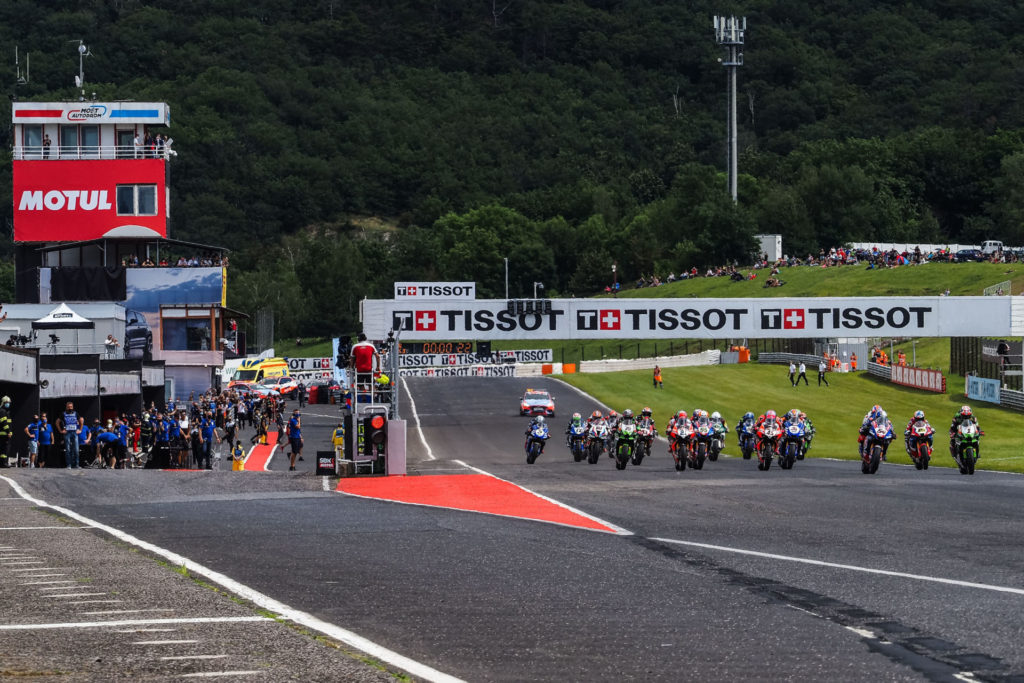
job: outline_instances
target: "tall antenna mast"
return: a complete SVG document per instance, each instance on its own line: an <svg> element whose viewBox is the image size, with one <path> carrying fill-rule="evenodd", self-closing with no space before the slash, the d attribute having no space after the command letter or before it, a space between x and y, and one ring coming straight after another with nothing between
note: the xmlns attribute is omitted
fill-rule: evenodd
<svg viewBox="0 0 1024 683"><path fill-rule="evenodd" d="M79 73L75 78L75 84L77 88L80 88L80 101L85 101L84 61L84 57L92 56L87 47L82 40L78 40L69 42L78 42L79 64Z"/></svg>
<svg viewBox="0 0 1024 683"><path fill-rule="evenodd" d="M733 16L728 17L715 15L714 22L716 43L724 47L727 53L724 62L720 57L719 62L727 68L727 92L728 96L727 115L727 164L729 179L729 191L734 203L738 199L737 185L738 168L737 159L738 152L737 133L737 105L736 88L738 67L743 65L743 49L746 27L746 17L737 18Z"/></svg>

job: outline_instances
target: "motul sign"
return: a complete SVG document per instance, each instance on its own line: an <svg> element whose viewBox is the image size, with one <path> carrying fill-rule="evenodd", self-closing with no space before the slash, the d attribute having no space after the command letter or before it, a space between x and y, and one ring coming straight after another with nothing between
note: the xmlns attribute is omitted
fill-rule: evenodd
<svg viewBox="0 0 1024 683"><path fill-rule="evenodd" d="M13 167L14 242L53 242L89 240L111 235L142 237L167 237L166 168L164 159L50 159L22 160L14 159Z"/></svg>
<svg viewBox="0 0 1024 683"><path fill-rule="evenodd" d="M384 339L389 330L401 331L403 340L600 339L797 338L905 336L1011 336L1012 322L1019 316L1012 312L1013 297L933 297L762 299L590 299L550 300L552 310L542 313L510 312L505 300L443 301L368 300L363 303L364 331L370 339Z"/></svg>
<svg viewBox="0 0 1024 683"><path fill-rule="evenodd" d="M45 210L60 211L66 209L72 211L77 209L82 211L101 210L110 210L112 206L108 199L108 190L77 190L49 191L44 194L42 190L22 192L18 211L40 211Z"/></svg>

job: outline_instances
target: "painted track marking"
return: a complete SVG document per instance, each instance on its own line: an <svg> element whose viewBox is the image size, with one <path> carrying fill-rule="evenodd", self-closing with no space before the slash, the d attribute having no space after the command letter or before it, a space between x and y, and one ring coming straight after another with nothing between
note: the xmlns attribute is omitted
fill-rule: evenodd
<svg viewBox="0 0 1024 683"><path fill-rule="evenodd" d="M48 508L109 534L113 537L166 559L176 566L182 567L201 576L242 598L295 623L316 631L366 653L380 661L428 681L440 683L463 683L459 679L382 646L352 631L324 621L310 614L300 611L253 589L223 574L179 554L133 536L113 527L97 522L69 509L51 504L30 495L15 481L0 474L0 480L7 482L17 494L39 506ZM99 625L108 626L113 622L105 622Z"/></svg>
<svg viewBox="0 0 1024 683"><path fill-rule="evenodd" d="M427 460L437 460L425 437L417 410L415 402L413 398L406 379L402 378L401 380L410 404L417 430L419 434L421 442L426 450Z"/></svg>
<svg viewBox="0 0 1024 683"><path fill-rule="evenodd" d="M666 543L726 552L751 556L846 570L942 584L973 588L1019 595L1024 595L1024 589L1004 586L999 586L946 578L851 565L763 552L718 545L674 539L652 537L648 540Z"/></svg>

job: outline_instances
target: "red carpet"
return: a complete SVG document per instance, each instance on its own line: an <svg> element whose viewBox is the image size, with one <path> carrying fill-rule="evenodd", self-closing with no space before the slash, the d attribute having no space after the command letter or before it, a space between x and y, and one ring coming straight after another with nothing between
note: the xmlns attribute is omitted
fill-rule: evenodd
<svg viewBox="0 0 1024 683"><path fill-rule="evenodd" d="M513 484L485 474L466 474L462 475L436 475L352 478L344 478L340 480L337 490L346 494L382 500L470 511L547 522L588 529L621 534L622 530L555 503Z"/></svg>
<svg viewBox="0 0 1024 683"><path fill-rule="evenodd" d="M277 446L278 431L268 431L267 440L267 445L259 444L253 447L248 457L245 461L244 468L245 471L265 471L267 463Z"/></svg>

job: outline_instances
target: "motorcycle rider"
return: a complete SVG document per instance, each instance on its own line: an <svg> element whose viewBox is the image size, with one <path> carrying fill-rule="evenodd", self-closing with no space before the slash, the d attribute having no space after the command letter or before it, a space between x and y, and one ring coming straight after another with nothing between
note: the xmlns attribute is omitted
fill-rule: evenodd
<svg viewBox="0 0 1024 683"><path fill-rule="evenodd" d="M812 422L808 417L806 413L801 411L798 416L801 422L803 422L805 426L805 435L804 454L810 449L813 438L816 432L816 430Z"/></svg>
<svg viewBox="0 0 1024 683"><path fill-rule="evenodd" d="M668 421L665 432L669 442L669 447L668 451L671 455L675 451L676 445L676 441L672 438L672 434L677 425L681 427L688 421L688 416L686 410L680 410Z"/></svg>
<svg viewBox="0 0 1024 683"><path fill-rule="evenodd" d="M530 436L534 429L537 427L545 424L545 419L543 415L533 417L525 433L527 437L523 448L528 452L530 443ZM541 445L541 451L543 451L544 442L542 440Z"/></svg>
<svg viewBox="0 0 1024 683"><path fill-rule="evenodd" d="M583 419L580 413L576 412L572 416L565 430L566 440L566 445L570 446L570 436L571 431L574 426L578 427L583 426Z"/></svg>
<svg viewBox="0 0 1024 683"><path fill-rule="evenodd" d="M728 432L729 430L727 423L722 416L719 411L715 411L711 413L710 417L711 423L717 425L721 425L725 432Z"/></svg>
<svg viewBox="0 0 1024 683"><path fill-rule="evenodd" d="M921 421L930 426L925 416L925 412L922 410L917 410L908 422L904 432L906 449L909 455L911 451L910 446L911 430L915 422ZM930 448L933 446L934 431L926 437Z"/></svg>
<svg viewBox="0 0 1024 683"><path fill-rule="evenodd" d="M862 424L859 430L858 445L860 455L863 456L864 443L870 423L879 417L885 414L885 412L880 405L875 404L862 420Z"/></svg>
<svg viewBox="0 0 1024 683"><path fill-rule="evenodd" d="M859 439L858 439L860 455L863 457L864 453L864 446L867 435L871 432L871 422L884 422L888 420L886 411L879 406L876 405L862 423L859 433ZM882 454L882 460L886 460L886 455L887 447Z"/></svg>
<svg viewBox="0 0 1024 683"><path fill-rule="evenodd" d="M777 416L776 411L770 409L756 419L755 430L757 437L757 447L759 451L763 438L764 427L770 423L774 423L781 434L783 427L783 421ZM777 439L775 445L774 449L776 456L779 452L782 439Z"/></svg>
<svg viewBox="0 0 1024 683"><path fill-rule="evenodd" d="M959 411L954 416L950 428L950 449L951 455L955 453L957 432L960 425L969 422L978 427L978 419L974 416L971 407L964 404ZM978 444L976 450L976 459L980 459L980 439L978 439ZM984 435L979 426L979 435Z"/></svg>

